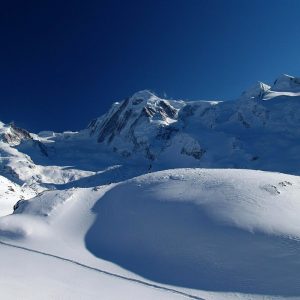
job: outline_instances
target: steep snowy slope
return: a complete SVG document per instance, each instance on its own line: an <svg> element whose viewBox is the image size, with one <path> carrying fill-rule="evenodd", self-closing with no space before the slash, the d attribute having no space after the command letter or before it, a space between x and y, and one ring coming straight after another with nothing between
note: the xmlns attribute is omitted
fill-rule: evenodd
<svg viewBox="0 0 300 300"><path fill-rule="evenodd" d="M14 214L0 219L1 240L7 243L27 247L89 266L133 279L183 292L190 295L207 299L262 299L266 296L273 298L300 297L299 263L300 211L300 177L285 174L246 170L228 170L178 169L148 174L119 184L100 187L47 192L33 199L19 203ZM101 286L96 286L93 290L94 295L101 295ZM139 299L134 296L123 299ZM67 282L66 286L71 287L73 283ZM38 284L35 280L30 284ZM107 291L108 295L114 291Z"/></svg>
<svg viewBox="0 0 300 300"><path fill-rule="evenodd" d="M11 145L17 145L26 140L31 140L33 139L30 133L27 131L21 128L19 128L12 123L10 124L5 124L1 122L0 123L0 140L7 143Z"/></svg>
<svg viewBox="0 0 300 300"><path fill-rule="evenodd" d="M17 201L24 199L29 199L35 196L37 196L36 195L35 191L31 188L27 186L21 186L16 183L11 181L5 177L1 176L0 177L0 216L8 215L9 214L13 212L13 206L15 205Z"/></svg>
<svg viewBox="0 0 300 300"><path fill-rule="evenodd" d="M120 103L115 103L111 109L106 115L91 122L88 127L88 131L91 136L95 136L99 143L113 144L112 149L118 152L125 157L129 157L132 153L141 151L150 160L155 159L155 148L160 148L163 142L156 138L162 133L162 129L168 126L176 121L179 109L184 105L184 101L170 101L159 98L149 91L141 91L136 93L130 98L128 98Z"/></svg>

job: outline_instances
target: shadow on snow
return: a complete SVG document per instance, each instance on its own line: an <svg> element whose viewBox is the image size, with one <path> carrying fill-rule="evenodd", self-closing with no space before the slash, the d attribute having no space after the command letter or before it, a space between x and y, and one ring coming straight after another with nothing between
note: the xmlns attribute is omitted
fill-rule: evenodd
<svg viewBox="0 0 300 300"><path fill-rule="evenodd" d="M201 208L193 204L155 201L140 191L138 186L131 185L127 186L118 186L113 189L97 202L93 209L97 216L95 222L88 232L85 239L87 248L96 256L115 263L146 278L160 283L202 290L249 293L271 295L300 296L300 242L291 239L244 231L233 227L218 223L209 218Z"/></svg>

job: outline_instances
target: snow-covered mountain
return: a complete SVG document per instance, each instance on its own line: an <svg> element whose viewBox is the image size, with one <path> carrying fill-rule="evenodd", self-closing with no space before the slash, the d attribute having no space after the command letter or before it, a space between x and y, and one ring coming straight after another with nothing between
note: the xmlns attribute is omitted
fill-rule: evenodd
<svg viewBox="0 0 300 300"><path fill-rule="evenodd" d="M57 133L50 131L31 133L13 124L0 124L0 292L7 299L41 299L41 295L33 295L30 291L43 286L44 298L100 299L300 299L298 272L300 225L298 220L300 192L300 79L283 74L271 86L260 82L243 92L235 101L192 101L163 99L148 90L141 91L122 101L114 103L107 113L94 120L82 131ZM45 273L46 269L58 271Z"/></svg>
<svg viewBox="0 0 300 300"><path fill-rule="evenodd" d="M136 159L139 154L149 161L149 165L155 169L159 169L162 164L169 168L187 166L210 167L226 167L260 169L298 174L300 167L298 157L298 140L300 136L300 86L299 79L285 75L276 80L273 86L269 86L260 82L242 93L236 101L180 101L160 99L149 91L142 91L119 103L115 103L107 114L91 122L88 127L88 134L98 142L106 145L111 149L124 157Z"/></svg>

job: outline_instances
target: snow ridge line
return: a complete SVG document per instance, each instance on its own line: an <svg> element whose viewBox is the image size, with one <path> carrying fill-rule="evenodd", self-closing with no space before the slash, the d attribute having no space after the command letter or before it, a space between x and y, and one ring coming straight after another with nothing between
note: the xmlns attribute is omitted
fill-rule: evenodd
<svg viewBox="0 0 300 300"><path fill-rule="evenodd" d="M33 249L8 243L0 240L0 244L9 247L15 248L34 253L50 257L70 263L83 267L87 269L101 273L110 276L120 279L132 282L149 287L180 295L187 298L192 299L200 300L204 300L206 299L190 294L174 289L166 287L161 286L157 284L148 283L148 282L141 280L128 277L104 270L89 266L74 260L62 257L52 254Z"/></svg>

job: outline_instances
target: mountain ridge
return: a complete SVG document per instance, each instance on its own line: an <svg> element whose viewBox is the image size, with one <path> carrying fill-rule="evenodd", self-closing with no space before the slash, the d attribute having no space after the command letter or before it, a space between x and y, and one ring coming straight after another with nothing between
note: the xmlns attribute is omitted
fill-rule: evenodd
<svg viewBox="0 0 300 300"><path fill-rule="evenodd" d="M40 298L40 294L32 295L32 290L42 290L44 298L100 299L183 299L232 300L299 299L300 293L299 271L300 227L299 217L300 209L300 144L300 79L285 75L269 86L260 82L246 90L235 101L189 101L164 99L147 90L140 91L122 101L114 103L108 112L90 122L87 128L77 132L67 131L60 133L45 131L35 135L13 124L0 123L0 255L1 259L0 278L1 295L29 299Z"/></svg>
<svg viewBox="0 0 300 300"><path fill-rule="evenodd" d="M254 133L260 138L258 130L262 131L261 136L266 132L283 135L285 131L287 139L298 131L300 120L297 116L297 112L300 112L300 101L295 101L299 96L298 91L300 80L294 77L283 75L277 79L272 87L260 82L242 93L240 97L233 101L181 101L161 99L148 91L143 91L136 93L131 97L113 106L111 111L91 123L88 128L90 135L96 137L99 142L105 144L116 152L128 157L137 152L144 152L144 156L150 161L156 161L163 151L169 147L168 143L178 144L178 140L186 140L181 143L186 144L193 143L196 150L185 151L184 146L177 150L183 154L194 153L193 158L200 159L202 154L210 152L206 145L201 146L201 136L192 131L191 123L196 130L206 128L206 132L215 133L217 139L220 131L237 144L243 134ZM257 157L259 149L255 149L248 156ZM287 91L279 90L286 86ZM249 149L244 149L245 156ZM233 155L227 152L227 156ZM231 151L236 146L233 145ZM246 166L251 168L251 164Z"/></svg>
<svg viewBox="0 0 300 300"><path fill-rule="evenodd" d="M286 75L282 75L270 86L260 82L246 90L235 101L197 101L169 100L158 97L153 92L146 90L139 91L122 101L114 103L108 112L90 122L86 129L76 132L55 133L50 131L39 134L33 134L12 124L8 125L2 124L0 130L0 139L12 147L29 155L49 157L50 161L57 154L62 144L69 144L71 149L84 141L93 147L116 154L120 160L140 160L151 169L159 169L159 164L164 164L168 167L221 167L256 168L264 170L285 172L297 174L300 166L292 150L294 143L300 136L300 94L298 90L300 86L300 79ZM272 148L277 148L293 160L287 164L294 168L281 168L279 164L272 161L273 152ZM265 140L266 135L268 146Z"/></svg>

